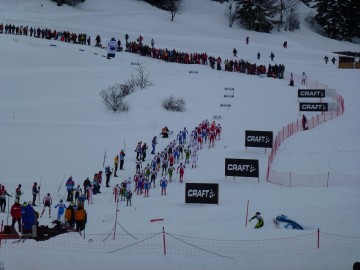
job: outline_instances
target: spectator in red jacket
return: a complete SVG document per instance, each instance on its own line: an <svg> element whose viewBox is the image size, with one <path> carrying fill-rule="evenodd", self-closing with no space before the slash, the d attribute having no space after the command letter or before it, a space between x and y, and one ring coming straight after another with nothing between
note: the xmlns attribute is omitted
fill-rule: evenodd
<svg viewBox="0 0 360 270"><path fill-rule="evenodd" d="M12 206L10 212L10 213L12 217L12 225L11 225L13 228L16 222L18 223L19 231L20 233L21 231L21 206L18 201L19 200L15 200L15 202Z"/></svg>

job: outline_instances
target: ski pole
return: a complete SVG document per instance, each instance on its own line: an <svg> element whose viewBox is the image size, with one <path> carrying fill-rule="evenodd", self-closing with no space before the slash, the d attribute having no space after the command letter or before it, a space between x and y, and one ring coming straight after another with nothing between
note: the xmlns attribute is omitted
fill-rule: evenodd
<svg viewBox="0 0 360 270"><path fill-rule="evenodd" d="M59 193L62 185L65 178L65 173L64 176L58 189L58 193Z"/></svg>

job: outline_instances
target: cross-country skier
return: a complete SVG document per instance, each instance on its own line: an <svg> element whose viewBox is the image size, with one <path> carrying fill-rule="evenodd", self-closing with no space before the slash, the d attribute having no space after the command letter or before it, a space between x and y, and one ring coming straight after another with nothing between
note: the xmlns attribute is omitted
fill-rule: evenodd
<svg viewBox="0 0 360 270"><path fill-rule="evenodd" d="M209 132L209 148L212 147L214 147L215 135L215 131L216 133L215 128L216 128L215 125L212 125Z"/></svg>
<svg viewBox="0 0 360 270"><path fill-rule="evenodd" d="M216 139L219 140L220 140L220 134L222 130L221 126L219 123L216 128L215 135Z"/></svg>
<svg viewBox="0 0 360 270"><path fill-rule="evenodd" d="M21 190L21 186L22 188L21 184L19 184L15 191L15 199L19 200L17 201L20 202L20 198L23 193Z"/></svg>
<svg viewBox="0 0 360 270"><path fill-rule="evenodd" d="M34 182L32 189L32 193L33 197L32 206L36 206L36 200L37 194L38 194L40 190L40 185L38 188L37 183L38 182Z"/></svg>
<svg viewBox="0 0 360 270"><path fill-rule="evenodd" d="M169 177L169 181L172 182L172 179L173 173L175 170L176 169L172 166L169 166L168 171Z"/></svg>
<svg viewBox="0 0 360 270"><path fill-rule="evenodd" d="M40 217L42 217L45 211L45 208L48 207L49 209L49 218L51 217L51 213L52 197L50 196L50 192L49 194L48 192L46 196L44 196L43 201L44 206Z"/></svg>
<svg viewBox="0 0 360 270"><path fill-rule="evenodd" d="M127 205L126 203L127 207L129 204L131 207L131 203L132 193L131 191L127 191L126 197L126 201Z"/></svg>
<svg viewBox="0 0 360 270"><path fill-rule="evenodd" d="M155 183L157 175L157 173L156 169L153 169L151 172L150 180L151 178L150 183L151 186L151 183L153 183L153 188L155 188Z"/></svg>
<svg viewBox="0 0 360 270"><path fill-rule="evenodd" d="M166 195L167 182L168 182L166 178L165 177L160 181L161 191L161 195Z"/></svg>
<svg viewBox="0 0 360 270"><path fill-rule="evenodd" d="M131 187L132 183L131 178L130 176L127 181L126 190L128 193L130 191L131 193Z"/></svg>
<svg viewBox="0 0 360 270"><path fill-rule="evenodd" d="M187 136L188 132L185 126L184 129L182 131L183 142L184 144L187 142L186 138L187 140Z"/></svg>
<svg viewBox="0 0 360 270"><path fill-rule="evenodd" d="M120 193L120 188L119 184L116 184L114 188L113 187L113 192L115 204L118 200L118 197Z"/></svg>
<svg viewBox="0 0 360 270"><path fill-rule="evenodd" d="M155 149L157 142L157 136L154 136L152 140L152 149L151 154L155 155Z"/></svg>
<svg viewBox="0 0 360 270"><path fill-rule="evenodd" d="M141 160L144 162L146 158L146 154L148 147L146 143L143 143L142 147L141 148Z"/></svg>
<svg viewBox="0 0 360 270"><path fill-rule="evenodd" d="M66 185L65 183L67 190L68 194L67 195L67 200L68 202L73 201L73 196L74 186L75 184L72 178L72 176L70 176L66 182Z"/></svg>
<svg viewBox="0 0 360 270"><path fill-rule="evenodd" d="M175 164L176 163L180 162L179 161L180 155L179 151L179 147L177 147L179 146L175 147L173 154Z"/></svg>
<svg viewBox="0 0 360 270"><path fill-rule="evenodd" d="M145 179L144 184L143 182L144 190L144 197L149 197L150 184L148 179Z"/></svg>
<svg viewBox="0 0 360 270"><path fill-rule="evenodd" d="M125 180L121 183L120 190L120 199L121 201L125 201L126 193L127 185L127 181Z"/></svg>
<svg viewBox="0 0 360 270"><path fill-rule="evenodd" d="M109 184L110 178L112 174L112 172L110 168L110 166L106 166L105 168L106 182L106 187L110 187Z"/></svg>
<svg viewBox="0 0 360 270"><path fill-rule="evenodd" d="M142 164L141 160L136 160L135 164L136 166L136 173L140 173L142 168Z"/></svg>
<svg viewBox="0 0 360 270"><path fill-rule="evenodd" d="M58 210L57 217L57 221L60 221L62 216L64 213L66 206L64 202L63 203L63 199L60 199L60 202L53 207L55 208L59 208Z"/></svg>
<svg viewBox="0 0 360 270"><path fill-rule="evenodd" d="M145 178L148 179L150 178L151 170L152 170L150 165L148 162L146 166L144 169Z"/></svg>
<svg viewBox="0 0 360 270"><path fill-rule="evenodd" d="M177 136L178 143L179 145L183 144L183 140L182 131L179 131L178 135Z"/></svg>
<svg viewBox="0 0 360 270"><path fill-rule="evenodd" d="M186 168L186 166L181 163L180 164L177 169L177 173L179 173L179 178L180 182L183 182L184 173Z"/></svg>
<svg viewBox="0 0 360 270"><path fill-rule="evenodd" d="M9 194L8 194L6 190L4 185L0 185L0 206L1 212L5 212L6 206L6 196L13 197Z"/></svg>
<svg viewBox="0 0 360 270"><path fill-rule="evenodd" d="M184 150L185 154L185 164L189 164L190 163L190 159L191 153L190 146L189 146Z"/></svg>
<svg viewBox="0 0 360 270"><path fill-rule="evenodd" d="M76 185L78 186L75 188L75 203L77 202L79 198L82 194L83 193L81 188L80 185Z"/></svg>
<svg viewBox="0 0 360 270"><path fill-rule="evenodd" d="M120 167L119 165L120 169L120 170L124 170L123 167L124 163L124 159L126 155L125 154L124 150L121 150L119 155L120 163Z"/></svg>
<svg viewBox="0 0 360 270"><path fill-rule="evenodd" d="M196 168L197 166L197 164L198 156L196 151L192 152L191 156L192 164L192 168Z"/></svg>
<svg viewBox="0 0 360 270"><path fill-rule="evenodd" d="M117 154L114 159L114 177L118 177L117 174L119 160L119 156Z"/></svg>
<svg viewBox="0 0 360 270"><path fill-rule="evenodd" d="M162 157L162 177L165 173L166 176L167 173L168 161L166 157L166 155L165 153Z"/></svg>
<svg viewBox="0 0 360 270"><path fill-rule="evenodd" d="M136 146L135 150L136 154L136 159L139 160L140 160L142 156L142 151L141 153L142 149L142 143L140 140Z"/></svg>
<svg viewBox="0 0 360 270"><path fill-rule="evenodd" d="M262 216L261 218L260 212L256 212L256 213L252 218L251 217L249 221L250 223L253 219L257 219L258 222L257 223L254 228L256 229L260 228L264 226L264 222Z"/></svg>

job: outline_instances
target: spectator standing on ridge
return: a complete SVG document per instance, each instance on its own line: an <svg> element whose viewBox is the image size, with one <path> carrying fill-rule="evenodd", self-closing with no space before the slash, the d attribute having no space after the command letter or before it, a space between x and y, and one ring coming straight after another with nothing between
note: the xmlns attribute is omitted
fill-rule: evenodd
<svg viewBox="0 0 360 270"><path fill-rule="evenodd" d="M250 44L249 43L249 37L247 35L246 40L246 45Z"/></svg>
<svg viewBox="0 0 360 270"><path fill-rule="evenodd" d="M233 57L237 57L237 51L235 47L233 50Z"/></svg>
<svg viewBox="0 0 360 270"><path fill-rule="evenodd" d="M124 170L123 167L124 163L124 159L126 155L125 154L124 150L122 149L120 152L119 156L120 160L120 170Z"/></svg>
<svg viewBox="0 0 360 270"><path fill-rule="evenodd" d="M324 60L326 64L327 64L329 60L328 56L325 55Z"/></svg>
<svg viewBox="0 0 360 270"><path fill-rule="evenodd" d="M307 121L307 119L304 114L302 117L302 126L303 130L308 130Z"/></svg>
<svg viewBox="0 0 360 270"><path fill-rule="evenodd" d="M273 61L274 57L274 53L272 51L269 57L271 58L271 61Z"/></svg>
<svg viewBox="0 0 360 270"><path fill-rule="evenodd" d="M283 46L284 49L287 49L287 41L284 41Z"/></svg>
<svg viewBox="0 0 360 270"><path fill-rule="evenodd" d="M331 60L333 64L334 65L335 65L336 59L334 56Z"/></svg>
<svg viewBox="0 0 360 270"><path fill-rule="evenodd" d="M306 83L307 77L304 71L302 75L302 79L301 83L305 85Z"/></svg>

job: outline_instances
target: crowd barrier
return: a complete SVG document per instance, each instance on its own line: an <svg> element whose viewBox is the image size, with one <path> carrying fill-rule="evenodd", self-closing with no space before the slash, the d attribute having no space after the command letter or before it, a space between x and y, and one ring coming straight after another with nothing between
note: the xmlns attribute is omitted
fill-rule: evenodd
<svg viewBox="0 0 360 270"><path fill-rule="evenodd" d="M85 253L106 253L129 254L135 255L140 254L154 255L187 256L212 256L230 259L261 254L273 255L277 256L286 254L291 255L311 254L320 250L328 252L346 252L360 249L360 238L344 236L320 232L320 230L310 231L309 232L301 231L298 235L289 237L273 239L251 240L228 240L210 239L181 235L168 232L164 230L158 233L138 234L116 234L110 236L105 234L80 234L75 232L59 235L46 241L41 241L37 242L31 239L21 240L23 239L3 239L1 244L0 249L5 250L23 250L44 249L56 251L61 251Z"/></svg>
<svg viewBox="0 0 360 270"><path fill-rule="evenodd" d="M283 127L277 134L273 143L273 147L268 159L268 163L266 179L269 182L291 187L296 186L322 186L326 187L333 186L349 186L360 185L360 175L342 175L331 173L327 173L316 175L305 175L291 172L281 173L270 168L275 158L278 150L284 140L297 133L302 131L302 123L300 119L297 120ZM331 89L327 86L311 79L307 79L304 86L310 89L326 89L326 98L331 98L336 104L335 109L330 109L330 110L313 116L307 120L308 129L312 129L323 123L335 118L343 114L345 110L343 97L336 93L335 89ZM292 74L294 80L300 84L302 79L301 75ZM290 80L290 73L285 73L285 79Z"/></svg>

